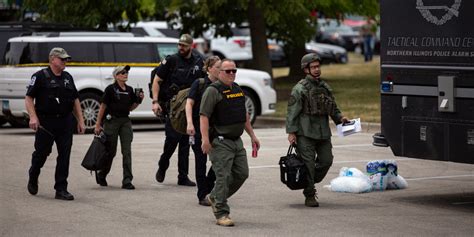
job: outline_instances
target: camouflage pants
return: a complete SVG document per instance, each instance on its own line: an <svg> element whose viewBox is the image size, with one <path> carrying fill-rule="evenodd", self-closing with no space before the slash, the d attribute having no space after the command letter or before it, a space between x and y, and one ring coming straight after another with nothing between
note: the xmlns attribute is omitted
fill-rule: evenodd
<svg viewBox="0 0 474 237"><path fill-rule="evenodd" d="M308 186L304 189L303 194L307 197L314 196L316 191L314 184L322 181L326 175L333 162L332 144L330 139L313 139L303 136L297 136L297 154L301 157L305 164L308 169Z"/></svg>

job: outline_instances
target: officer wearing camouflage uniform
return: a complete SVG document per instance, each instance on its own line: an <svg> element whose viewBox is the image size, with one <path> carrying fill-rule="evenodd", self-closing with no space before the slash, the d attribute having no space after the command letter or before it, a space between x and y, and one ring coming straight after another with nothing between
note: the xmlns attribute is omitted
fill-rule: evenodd
<svg viewBox="0 0 474 237"><path fill-rule="evenodd" d="M209 155L216 178L215 186L207 198L212 207L216 220L216 225L227 226L233 226L234 222L229 217L230 209L227 203L227 199L233 195L243 184L249 174L249 170L246 153L241 137L244 130L250 135L252 144L260 148L260 143L255 135L249 120L249 115L246 110L245 103L245 96L241 88L234 82L237 70L235 64L232 60L224 59L221 64L219 75L219 80L211 84L206 90L203 95L200 108L200 128L202 136L202 147L203 153Z"/></svg>
<svg viewBox="0 0 474 237"><path fill-rule="evenodd" d="M322 181L332 164L333 160L331 137L331 131L329 125L329 116L337 124L349 121L341 113L337 106L331 89L327 83L320 79L321 72L320 67L321 60L318 55L312 53L304 55L301 61L301 66L307 76L302 79L293 87L288 104L286 123L286 130L290 144L296 144L298 154L302 159L308 169L308 185L303 192L305 196L305 205L311 207L317 207L319 204L316 199L316 190L314 184Z"/></svg>

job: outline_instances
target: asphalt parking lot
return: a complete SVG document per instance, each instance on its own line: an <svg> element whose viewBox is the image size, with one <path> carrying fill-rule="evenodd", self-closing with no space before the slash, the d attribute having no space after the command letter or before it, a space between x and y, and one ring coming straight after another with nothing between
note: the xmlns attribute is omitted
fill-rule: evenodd
<svg viewBox="0 0 474 237"><path fill-rule="evenodd" d="M230 198L231 216L236 223L235 227L221 227L216 225L210 207L198 206L195 187L177 186L177 156L173 156L165 181L160 185L154 178L157 167L157 161L164 143L164 131L157 129L137 129L134 134L133 151L134 191L120 189L122 176L121 157L117 157L108 178L109 187L99 187L90 173L79 165L92 139L92 135L75 135L70 165L69 190L77 198L72 202L54 200L54 174L56 151L52 153L42 170L39 182L39 193L33 197L27 192L26 187L34 137L30 129L0 128L1 169L0 176L0 236L224 236L420 236L471 236L474 232L474 165L452 163L397 157L393 156L390 149L371 146L373 130L364 128L364 132L343 138L333 137L334 164L323 182L317 185L320 207L310 208L304 206L304 198L301 191L291 191L279 182L278 159L287 152L288 144L282 125L265 121L256 123L256 133L262 145L258 158L250 158L250 145L248 135L243 136L249 155L250 177L236 195ZM355 167L363 171L367 162L376 159L395 159L398 163L399 174L405 178L410 186L406 189L358 194L332 192L323 187L336 177L341 167ZM190 176L194 181L194 157L190 157Z"/></svg>

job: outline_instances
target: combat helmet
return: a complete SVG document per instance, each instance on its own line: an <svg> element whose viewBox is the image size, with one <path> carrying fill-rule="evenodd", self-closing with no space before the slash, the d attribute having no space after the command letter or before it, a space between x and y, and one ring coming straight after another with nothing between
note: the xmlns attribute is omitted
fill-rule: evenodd
<svg viewBox="0 0 474 237"><path fill-rule="evenodd" d="M321 62L321 58L315 53L309 53L305 55L304 55L301 60L301 69L302 69L306 68L309 64L316 61Z"/></svg>

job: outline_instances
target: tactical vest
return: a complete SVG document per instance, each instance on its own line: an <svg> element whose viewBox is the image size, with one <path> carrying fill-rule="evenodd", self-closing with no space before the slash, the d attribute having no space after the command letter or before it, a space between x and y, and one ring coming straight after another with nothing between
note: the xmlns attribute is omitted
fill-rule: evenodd
<svg viewBox="0 0 474 237"><path fill-rule="evenodd" d="M160 88L159 99L161 101L168 101L181 90L184 89L189 88L195 79L202 77L202 68L197 64L201 60L201 56L199 54L193 53L193 62L190 64L186 63L179 55L175 54L170 56L170 60L172 57L176 64L172 70L168 78L166 78Z"/></svg>
<svg viewBox="0 0 474 237"><path fill-rule="evenodd" d="M44 111L40 111L41 114L46 115L54 115L65 116L72 112L74 103L73 94L74 96L74 87L72 78L68 74L63 72L60 80L56 77L52 77L47 69L41 69L46 78L44 86L45 85L47 100L41 107L44 108Z"/></svg>
<svg viewBox="0 0 474 237"><path fill-rule="evenodd" d="M216 88L222 96L222 100L217 103L213 114L211 119L213 124L218 126L222 126L246 122L246 116L245 97L244 93L240 87L235 83L232 84L232 89L221 84L213 83L209 86L212 86Z"/></svg>
<svg viewBox="0 0 474 237"><path fill-rule="evenodd" d="M327 84L321 81L319 86L314 86L306 79L301 79L298 83L302 85L306 93L303 93L303 113L310 115L328 115L333 116L336 112L336 104L333 96L331 90Z"/></svg>

